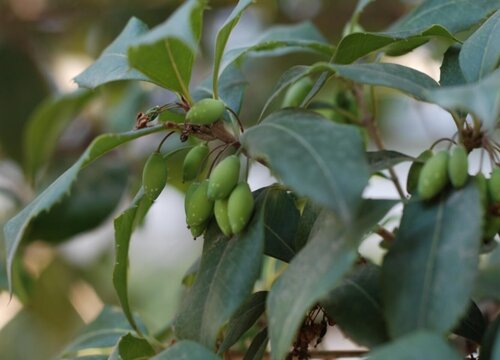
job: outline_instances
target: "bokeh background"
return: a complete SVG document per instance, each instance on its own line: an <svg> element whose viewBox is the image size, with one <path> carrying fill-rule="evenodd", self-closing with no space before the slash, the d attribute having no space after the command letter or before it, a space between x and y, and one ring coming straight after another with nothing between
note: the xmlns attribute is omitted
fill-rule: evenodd
<svg viewBox="0 0 500 360"><path fill-rule="evenodd" d="M131 16L136 16L152 26L162 22L182 2L167 0L0 0L0 224L2 224L75 161L95 136L104 132L126 131L133 128L136 114L152 106L173 100L173 94L149 84L125 82L109 84L87 94L74 93L77 88L72 79L93 62L121 30ZM85 324L93 320L105 304L117 304L111 280L113 260L113 217L127 206L139 184L142 165L157 143L148 138L139 140L104 158L85 172L79 182L78 199L42 224L26 244L17 263L16 291L12 299L7 291L3 238L0 243L0 357L4 359L47 359L56 355ZM184 224L183 193L185 187L175 173L181 157L175 159L168 185L133 238L130 254L130 291L133 310L138 312L151 332L160 331L172 317L180 297L182 276L201 252L202 240L193 240ZM332 43L337 43L356 3L352 0L259 0L243 17L230 39L229 47L251 44L265 30L273 25L312 21ZM415 155L437 138L453 136L454 126L450 117L433 105L420 103L392 91L378 88L380 125L387 148ZM53 156L33 182L26 177L25 151L29 124L51 100L65 94L71 99L54 118L62 116L66 127L62 136L54 140L48 133L46 141L57 141ZM306 64L315 59L311 54L297 54L276 58L261 58L248 61L243 68L250 82L243 106L242 119L250 126L280 75L291 65ZM206 14L200 52L193 74L192 85L199 83L210 72L215 34L236 1L213 0ZM414 0L378 0L368 6L360 19L364 29L374 31L382 30L419 2ZM440 63L447 44L435 40L403 57L383 59L416 68L438 80ZM390 182L378 178L371 183L366 196L383 197L398 197ZM254 190L274 181L266 168L252 167L250 182ZM363 244L362 253L376 261L380 259L379 239L373 238ZM404 183L408 163L396 168ZM97 214L92 221L83 221L87 213ZM179 146L174 140L169 146Z"/></svg>

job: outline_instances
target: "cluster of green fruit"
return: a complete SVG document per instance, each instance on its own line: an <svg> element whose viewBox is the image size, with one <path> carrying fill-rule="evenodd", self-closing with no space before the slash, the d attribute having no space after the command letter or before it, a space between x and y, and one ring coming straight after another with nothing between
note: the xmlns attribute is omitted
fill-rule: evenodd
<svg viewBox="0 0 500 360"><path fill-rule="evenodd" d="M194 238L200 236L204 231L213 215L222 233L228 237L242 232L250 220L254 207L254 200L249 186L246 181L239 182L240 168L240 158L236 155L230 155L220 162L213 170L208 179L201 182L193 182L186 192L185 203L186 221ZM183 177L185 181L191 181L196 179L199 168L208 154L208 148L206 144L200 144L193 148L186 156L183 166Z"/></svg>
<svg viewBox="0 0 500 360"><path fill-rule="evenodd" d="M431 150L427 150L420 154L410 168L407 180L407 191L411 194L417 193L422 200L430 200L440 193L444 188L450 184L455 188L459 188L465 185L469 177L468 170L468 154L464 146L458 145L451 152L444 150L434 154ZM483 232L485 239L489 239L495 236L500 230L500 168L495 168L492 172L491 176L488 180L481 172L474 176L481 193L481 200L485 210L486 216Z"/></svg>

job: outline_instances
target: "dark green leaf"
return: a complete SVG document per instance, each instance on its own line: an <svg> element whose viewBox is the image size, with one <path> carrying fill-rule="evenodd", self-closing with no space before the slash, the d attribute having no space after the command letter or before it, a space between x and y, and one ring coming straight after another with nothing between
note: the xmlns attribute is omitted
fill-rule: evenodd
<svg viewBox="0 0 500 360"><path fill-rule="evenodd" d="M221 28L219 30L216 37L214 60L213 73L213 91L217 99L218 95L218 84L219 70L221 63L224 50L230 35L232 31L239 21L242 14L251 4L253 0L240 0Z"/></svg>
<svg viewBox="0 0 500 360"><path fill-rule="evenodd" d="M500 358L500 316L497 316L494 322L490 324L486 332L481 348L480 356L480 360L496 360Z"/></svg>
<svg viewBox="0 0 500 360"><path fill-rule="evenodd" d="M481 311L474 302L471 302L466 314L460 321L458 325L453 331L453 333L461 336L477 343L480 344L486 330L487 324L486 320L484 316Z"/></svg>
<svg viewBox="0 0 500 360"><path fill-rule="evenodd" d="M363 237L390 209L394 205L394 201L387 201L365 200L360 208L360 213L353 219L353 223L347 224L339 222L339 218L331 213L326 211L322 213L316 223L309 241L301 251L294 258L278 280L274 284L267 300L267 312L269 319L269 330L273 359L283 359L287 353L297 331L307 311L337 285L343 276L351 267L357 256L357 248Z"/></svg>
<svg viewBox="0 0 500 360"><path fill-rule="evenodd" d="M150 359L152 360L221 360L220 358L201 345L193 341L185 340L176 343L172 346L163 351L155 356Z"/></svg>
<svg viewBox="0 0 500 360"><path fill-rule="evenodd" d="M182 94L189 99L189 85L193 63L201 33L203 12L205 8L206 0L188 0L171 15L167 20L131 42L128 52L129 63L159 85L171 90Z"/></svg>
<svg viewBox="0 0 500 360"><path fill-rule="evenodd" d="M78 335L72 343L65 348L61 355L61 359L71 359L77 356L79 352L84 351L87 349L108 349L114 346L122 336L125 336L133 331L130 326L126 318L121 311L116 308L106 306L95 320L85 327Z"/></svg>
<svg viewBox="0 0 500 360"><path fill-rule="evenodd" d="M264 234L263 213L256 213L248 228L241 236L230 239L223 236L215 225L209 228L205 236L205 242L199 271L194 284L188 291L181 305L174 323L174 329L178 338L196 340L208 347L213 349L217 337L222 327L242 304L251 292L254 284L260 273L264 243Z"/></svg>
<svg viewBox="0 0 500 360"><path fill-rule="evenodd" d="M295 239L294 241L296 252L300 251L307 242L310 236L313 227L319 215L323 208L309 200L307 200L297 225L297 229L295 233Z"/></svg>
<svg viewBox="0 0 500 360"><path fill-rule="evenodd" d="M314 201L325 206L334 211L345 221L350 221L359 204L362 192L368 181L368 169L359 132L354 127L335 124L313 112L293 110L282 110L271 115L261 124L246 131L240 139L243 146L253 158L262 159L268 163L270 167L282 180L299 194L309 197Z"/></svg>
<svg viewBox="0 0 500 360"><path fill-rule="evenodd" d="M277 186L271 186L260 192L256 199L256 208L264 212L265 242L265 246L264 250L265 254L277 258L288 263L296 253L294 238L300 216L299 210L296 208L294 196L284 189Z"/></svg>
<svg viewBox="0 0 500 360"><path fill-rule="evenodd" d="M74 164L55 181L20 212L6 223L4 230L7 254L7 265L10 288L12 284L12 264L18 248L33 220L38 216L51 208L65 196L69 192L79 173L82 169L106 153L120 145L143 136L158 132L163 130L163 126L160 125L150 128L118 134L103 134L96 138L88 147L75 164Z"/></svg>
<svg viewBox="0 0 500 360"><path fill-rule="evenodd" d="M79 181L74 184L70 193L66 195L50 209L39 214L32 221L27 234L27 240L42 240L56 244L68 239L75 235L95 228L105 221L111 214L118 204L127 185L128 173L128 167L122 160L114 159L104 161L99 161L92 167L84 169L80 175Z"/></svg>
<svg viewBox="0 0 500 360"><path fill-rule="evenodd" d="M464 42L459 58L460 66L465 77L468 82L474 82L483 78L488 74L492 72L498 67L500 59L500 44L498 40L500 36L500 11L498 11L493 15L471 36Z"/></svg>
<svg viewBox="0 0 500 360"><path fill-rule="evenodd" d="M444 334L457 324L460 318L464 313L469 302L477 270L482 219L482 209L480 203L479 192L472 181L462 189L443 193L434 202L413 200L405 206L402 221L395 240L384 260L382 275L385 310L391 336L398 337L419 329L429 329ZM458 277L461 281L449 281Z"/></svg>
<svg viewBox="0 0 500 360"><path fill-rule="evenodd" d="M145 339L136 337L129 333L127 335L123 336L119 339L118 343L113 351L110 356L108 360L145 360L155 355L155 351L152 347Z"/></svg>
<svg viewBox="0 0 500 360"><path fill-rule="evenodd" d="M76 77L74 80L80 87L93 88L109 82L121 80L139 80L150 81L147 77L130 67L127 57L127 52L128 46L140 36L148 31L147 25L137 18L131 18L120 34L103 52L97 61Z"/></svg>
<svg viewBox="0 0 500 360"><path fill-rule="evenodd" d="M370 167L372 173L378 172L389 168L394 166L402 162L408 161L412 161L416 160L412 157L399 152L388 150L383 150L379 151L375 151L367 152L368 163Z"/></svg>
<svg viewBox="0 0 500 360"><path fill-rule="evenodd" d="M243 360L262 360L264 356L269 339L267 335L267 328L265 328L255 336L247 351L244 356Z"/></svg>
<svg viewBox="0 0 500 360"><path fill-rule="evenodd" d="M372 264L368 263L360 266L351 274L344 279L339 286L327 295L321 304L326 311L329 317L333 319L347 336L357 343L370 348L375 347L389 341L389 337L381 300L380 281L380 268Z"/></svg>
<svg viewBox="0 0 500 360"><path fill-rule="evenodd" d="M115 236L115 263L113 273L113 284L119 300L125 315L129 321L131 326L140 334L140 330L138 329L131 311L128 296L128 255L130 242L132 234L135 228L140 221L152 204L151 200L145 196L142 187L134 200L132 206L127 209L114 220ZM142 209L141 213L138 209Z"/></svg>
<svg viewBox="0 0 500 360"><path fill-rule="evenodd" d="M459 60L460 47L452 46L446 51L444 55L442 64L440 68L440 86L449 86L462 85L466 83L464 76L460 67Z"/></svg>
<svg viewBox="0 0 500 360"><path fill-rule="evenodd" d="M419 331L379 348L368 355L368 360L385 360L389 359L408 360L418 360L422 359L429 360L459 360L464 359L460 355L451 348L441 336L430 332Z"/></svg>
<svg viewBox="0 0 500 360"><path fill-rule="evenodd" d="M30 114L40 102L49 95L49 86L41 71L30 54L23 50L24 46L20 46L14 41L10 43L3 42L0 38L0 78L2 82L2 86L0 86L0 109L2 109L2 121L0 121L0 148L3 154L22 164L23 158L22 135Z"/></svg>
<svg viewBox="0 0 500 360"><path fill-rule="evenodd" d="M264 314L267 295L267 291L261 291L251 295L240 307L233 315L230 320L225 331L225 336L223 341L218 350L219 355L224 352L237 342L246 331L251 328L263 313Z"/></svg>
<svg viewBox="0 0 500 360"><path fill-rule="evenodd" d="M271 28L254 44L250 46L233 49L225 53L221 65L221 70L236 61L247 55L270 56L279 56L299 51L309 51L319 53L330 59L334 49L328 43L328 42L314 26L312 23L306 22L295 25L282 25Z"/></svg>
<svg viewBox="0 0 500 360"><path fill-rule="evenodd" d="M86 91L77 91L72 93L57 96L48 99L39 105L32 114L25 128L23 141L24 149L24 167L27 178L33 183L37 173L50 159L57 144L58 139L69 122L76 116L92 97L93 93Z"/></svg>
<svg viewBox="0 0 500 360"><path fill-rule="evenodd" d="M482 265L480 269L479 275L476 282L475 297L481 299L487 299L500 300L500 282L498 281L500 274L500 247L498 247L486 257L486 261Z"/></svg>

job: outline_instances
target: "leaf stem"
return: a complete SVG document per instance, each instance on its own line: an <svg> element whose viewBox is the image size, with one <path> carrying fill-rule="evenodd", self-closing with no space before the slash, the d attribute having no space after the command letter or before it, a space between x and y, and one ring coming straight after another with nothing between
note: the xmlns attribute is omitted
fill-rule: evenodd
<svg viewBox="0 0 500 360"><path fill-rule="evenodd" d="M194 102L184 81L175 62L174 57L172 51L170 47L170 43L168 39L165 40L165 45L168 55L170 61L172 65L172 68L178 81L182 91L182 94L189 104L191 106Z"/></svg>

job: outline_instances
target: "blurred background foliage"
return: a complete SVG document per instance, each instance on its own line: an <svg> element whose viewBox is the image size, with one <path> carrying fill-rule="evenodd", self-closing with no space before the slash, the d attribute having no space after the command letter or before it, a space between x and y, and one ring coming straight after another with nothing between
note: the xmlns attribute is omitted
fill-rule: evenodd
<svg viewBox="0 0 500 360"><path fill-rule="evenodd" d="M100 133L128 131L134 127L136 114L154 105L167 103L174 98L172 94L149 84L122 82L105 85L94 91L77 91L72 79L95 59L122 29L130 17L135 16L153 26L165 20L182 1L160 0L0 0L0 221L1 225L74 162L93 138ZM127 205L139 184L142 166L154 143L149 139L116 151L85 171L72 193L71 200L61 202L54 210L39 219L30 230L29 240L15 265L14 296L10 300L6 281L3 238L0 244L0 350L4 359L46 359L58 354L84 324L94 319L105 304L117 304L111 280L113 257L113 216ZM185 228L181 192L185 188L176 173L181 157L173 158L170 183L135 236L131 249L131 273L130 286L132 305L152 332L159 331L168 323L178 302L183 274L200 253L201 242L193 242ZM249 44L263 31L272 25L312 21L332 43L337 43L357 2L350 0L257 0L255 6L245 15L230 39L229 47ZM390 149L402 148L413 154L454 128L450 119L435 127L436 119L446 117L433 106L420 104L387 90L380 90L381 126ZM250 84L243 103L242 118L251 126L279 76L292 65L309 63L314 57L310 53L270 59L258 59L247 63L244 69ZM202 81L210 71L215 34L236 1L213 0L206 14L200 52L193 74L193 86ZM382 30L397 19L418 1L378 0L368 6L360 21L366 30ZM446 44L435 41L398 60L438 78L439 66ZM267 173L254 175L253 188L269 182ZM424 119L416 129L409 130L416 118ZM57 122L57 127L43 125ZM173 141L169 146L179 146Z"/></svg>

